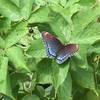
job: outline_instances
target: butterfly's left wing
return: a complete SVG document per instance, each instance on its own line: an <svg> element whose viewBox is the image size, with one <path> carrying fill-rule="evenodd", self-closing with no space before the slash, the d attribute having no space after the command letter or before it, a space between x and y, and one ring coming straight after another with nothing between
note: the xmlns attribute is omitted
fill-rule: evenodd
<svg viewBox="0 0 100 100"><path fill-rule="evenodd" d="M56 57L57 53L63 46L59 40L54 36L51 34L47 32L42 32L42 36L45 43L45 45L48 57Z"/></svg>
<svg viewBox="0 0 100 100"><path fill-rule="evenodd" d="M63 46L63 48L59 50L58 54L57 52L57 56L56 59L57 63L62 64L64 62L76 52L79 50L79 45L73 44L67 44L66 46Z"/></svg>

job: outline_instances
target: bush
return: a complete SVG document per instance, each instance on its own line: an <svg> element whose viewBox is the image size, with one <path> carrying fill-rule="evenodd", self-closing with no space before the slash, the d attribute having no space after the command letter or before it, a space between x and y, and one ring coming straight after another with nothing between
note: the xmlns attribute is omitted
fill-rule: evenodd
<svg viewBox="0 0 100 100"><path fill-rule="evenodd" d="M4 100L100 100L100 1L98 0L40 0L0 0L0 99L4 98ZM79 51L72 57L62 64L57 64L55 59L51 59L47 57L45 49L46 49L43 42L43 38L41 36L41 31L45 31L49 32L59 39L64 45L70 43L79 44Z"/></svg>

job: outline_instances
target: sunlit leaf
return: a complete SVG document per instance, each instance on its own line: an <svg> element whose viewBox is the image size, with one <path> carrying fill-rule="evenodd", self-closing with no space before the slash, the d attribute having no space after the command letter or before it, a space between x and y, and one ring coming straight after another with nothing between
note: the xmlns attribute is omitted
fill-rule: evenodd
<svg viewBox="0 0 100 100"><path fill-rule="evenodd" d="M21 16L25 19L27 20L29 17L31 13L33 2L35 0L26 0L28 1L24 0L21 0L20 3L20 8Z"/></svg>
<svg viewBox="0 0 100 100"><path fill-rule="evenodd" d="M52 76L51 75L52 71L52 67L51 66L52 60L48 59L44 58L46 59L41 60L37 65L37 75L38 73L37 78L37 82L42 84L51 83L52 83Z"/></svg>
<svg viewBox="0 0 100 100"><path fill-rule="evenodd" d="M69 68L69 63L67 63L67 62L63 64L60 66L54 61L52 63L52 79L55 90L57 93L57 91L59 87L65 80L67 76Z"/></svg>
<svg viewBox="0 0 100 100"><path fill-rule="evenodd" d="M19 47L14 46L6 50L7 55L10 61L14 64L16 69L23 72L25 71L29 72L29 70L27 66L26 65L25 58L23 52Z"/></svg>
<svg viewBox="0 0 100 100"><path fill-rule="evenodd" d="M34 12L33 12L28 21L30 23L38 23L36 22L42 23L50 21L49 16L50 11L49 7L42 7L40 8Z"/></svg>
<svg viewBox="0 0 100 100"><path fill-rule="evenodd" d="M12 93L10 81L8 74L8 58L6 57L2 57L0 67L0 77L1 75L0 80L0 93L1 93L10 97L14 99L12 95Z"/></svg>
<svg viewBox="0 0 100 100"><path fill-rule="evenodd" d="M70 100L71 98L72 86L72 82L70 74L68 72L68 74L65 80L60 86L58 90L58 100Z"/></svg>
<svg viewBox="0 0 100 100"><path fill-rule="evenodd" d="M98 17L99 15L100 17L99 9L100 11L100 7L96 7L96 8L83 9L83 11L81 11L73 17L74 29L72 33L74 35L72 36L73 38L71 42L77 43L80 44L91 44L98 40L99 38L100 40L100 30L99 26L100 28L100 23L96 23L98 22L96 21Z"/></svg>
<svg viewBox="0 0 100 100"><path fill-rule="evenodd" d="M27 24L26 22L21 22L13 27L12 28L9 33L9 34L5 40L6 44L6 48L7 48L15 44L24 36L28 33Z"/></svg>
<svg viewBox="0 0 100 100"><path fill-rule="evenodd" d="M0 0L0 13L4 15L4 16L9 18L13 21L18 21L20 18L19 8L15 5L9 0Z"/></svg>
<svg viewBox="0 0 100 100"><path fill-rule="evenodd" d="M5 42L0 36L0 48L4 48L5 46Z"/></svg>
<svg viewBox="0 0 100 100"><path fill-rule="evenodd" d="M42 40L40 39L36 39L38 40L33 40L30 47L27 51L27 54L31 56L32 57L39 58L43 58L47 57L46 54L46 50L44 49L46 49Z"/></svg>

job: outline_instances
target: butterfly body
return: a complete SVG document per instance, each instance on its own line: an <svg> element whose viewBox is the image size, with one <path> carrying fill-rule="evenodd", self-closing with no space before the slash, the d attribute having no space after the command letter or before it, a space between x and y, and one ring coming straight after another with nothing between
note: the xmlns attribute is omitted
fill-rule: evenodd
<svg viewBox="0 0 100 100"><path fill-rule="evenodd" d="M59 41L61 40L59 40L54 36L51 34L47 32L42 32L42 36L46 47L47 56L50 58L54 58L52 57L56 58L57 63L62 64L64 62L70 57L77 51L78 51L79 47L79 46L75 44L70 44L64 45Z"/></svg>

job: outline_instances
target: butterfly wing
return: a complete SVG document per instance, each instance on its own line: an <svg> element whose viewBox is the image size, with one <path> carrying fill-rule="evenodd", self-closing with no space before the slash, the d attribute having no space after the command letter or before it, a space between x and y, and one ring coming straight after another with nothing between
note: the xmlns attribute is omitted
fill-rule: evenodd
<svg viewBox="0 0 100 100"><path fill-rule="evenodd" d="M62 47L57 54L57 55L56 59L57 63L62 64L64 62L76 52L79 50L79 46L75 44L69 44L67 45Z"/></svg>
<svg viewBox="0 0 100 100"><path fill-rule="evenodd" d="M61 43L56 37L47 32L42 32L42 36L45 43L47 53L48 57L56 57L57 53L60 49L60 47L61 49L63 45Z"/></svg>

